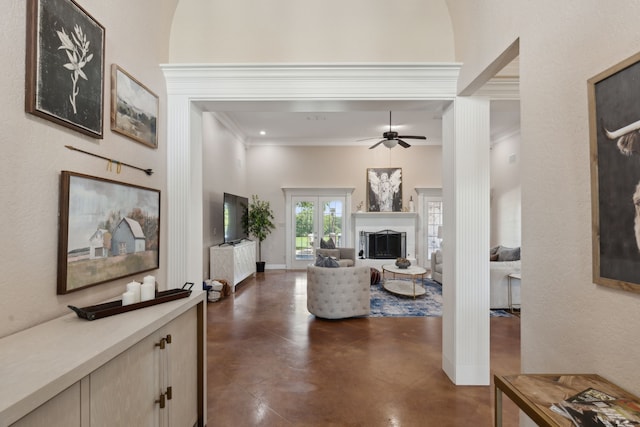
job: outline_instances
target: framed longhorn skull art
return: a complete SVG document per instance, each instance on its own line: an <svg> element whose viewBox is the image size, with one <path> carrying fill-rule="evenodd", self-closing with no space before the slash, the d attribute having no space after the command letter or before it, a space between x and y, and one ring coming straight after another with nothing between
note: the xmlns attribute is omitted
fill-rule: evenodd
<svg viewBox="0 0 640 427"><path fill-rule="evenodd" d="M591 174L592 204L592 223L593 279L596 284L640 293L640 53L608 69L588 80Z"/></svg>

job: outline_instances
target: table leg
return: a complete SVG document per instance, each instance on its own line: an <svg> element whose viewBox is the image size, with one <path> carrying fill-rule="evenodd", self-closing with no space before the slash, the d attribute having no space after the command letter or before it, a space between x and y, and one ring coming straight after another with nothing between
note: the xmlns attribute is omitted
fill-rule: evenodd
<svg viewBox="0 0 640 427"><path fill-rule="evenodd" d="M494 384L495 389L495 393L494 412L495 422L494 427L502 427L502 393L500 389Z"/></svg>
<svg viewBox="0 0 640 427"><path fill-rule="evenodd" d="M512 294L512 278L509 274L508 279L508 302L509 308L511 313L513 313Z"/></svg>

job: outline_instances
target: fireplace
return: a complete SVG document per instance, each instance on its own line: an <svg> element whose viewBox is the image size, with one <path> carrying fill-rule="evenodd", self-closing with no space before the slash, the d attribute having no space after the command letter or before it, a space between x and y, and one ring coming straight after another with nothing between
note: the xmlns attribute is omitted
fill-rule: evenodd
<svg viewBox="0 0 640 427"><path fill-rule="evenodd" d="M364 258L375 259L394 259L400 257L406 257L406 232L401 232L390 230L383 230L374 232L360 231L360 242L364 245L363 250L363 254Z"/></svg>

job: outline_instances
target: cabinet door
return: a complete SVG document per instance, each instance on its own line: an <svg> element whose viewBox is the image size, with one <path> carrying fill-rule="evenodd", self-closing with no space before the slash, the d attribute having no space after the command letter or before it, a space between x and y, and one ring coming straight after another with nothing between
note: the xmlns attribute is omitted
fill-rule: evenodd
<svg viewBox="0 0 640 427"><path fill-rule="evenodd" d="M155 401L160 394L158 375L158 351L155 345L158 340L157 334L153 334L140 342L99 368L90 375L90 415L92 427L134 426L139 427L158 425L159 407Z"/></svg>
<svg viewBox="0 0 640 427"><path fill-rule="evenodd" d="M173 427L192 426L196 423L198 416L198 355L197 308L194 307L171 322L163 329L163 333L172 335L171 343L166 346L168 358L168 371L167 382L172 388L172 399L167 401L169 425Z"/></svg>
<svg viewBox="0 0 640 427"><path fill-rule="evenodd" d="M27 415L11 425L11 427L67 427L80 426L80 383L76 383L40 406Z"/></svg>

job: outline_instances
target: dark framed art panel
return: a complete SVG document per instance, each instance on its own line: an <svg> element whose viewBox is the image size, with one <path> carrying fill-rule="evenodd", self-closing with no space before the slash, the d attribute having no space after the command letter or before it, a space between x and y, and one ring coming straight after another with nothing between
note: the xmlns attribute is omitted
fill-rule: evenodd
<svg viewBox="0 0 640 427"><path fill-rule="evenodd" d="M95 138L103 138L104 92L104 72L105 28L73 0L27 0L26 84L25 107L27 112L51 121Z"/></svg>
<svg viewBox="0 0 640 427"><path fill-rule="evenodd" d="M370 212L398 212L402 211L402 168L367 168L367 210Z"/></svg>
<svg viewBox="0 0 640 427"><path fill-rule="evenodd" d="M640 293L640 103L637 98L640 93L640 53L590 78L588 83L592 207L593 280L597 284Z"/></svg>
<svg viewBox="0 0 640 427"><path fill-rule="evenodd" d="M61 176L58 263L58 293L63 294L128 276L159 268L160 220L160 191L153 189L67 171L62 171Z"/></svg>
<svg viewBox="0 0 640 427"><path fill-rule="evenodd" d="M111 69L111 129L138 142L153 148L158 148L157 127L159 104L158 96L144 85L116 64L112 64Z"/></svg>

